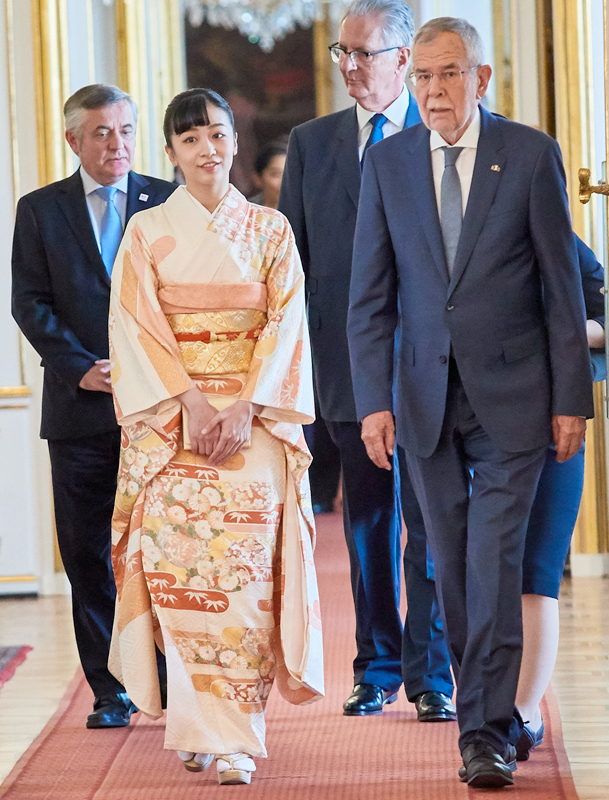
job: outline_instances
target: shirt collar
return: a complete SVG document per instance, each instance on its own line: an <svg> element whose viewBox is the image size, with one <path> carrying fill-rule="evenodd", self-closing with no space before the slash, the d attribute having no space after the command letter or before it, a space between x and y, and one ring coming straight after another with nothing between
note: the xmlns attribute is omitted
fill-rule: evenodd
<svg viewBox="0 0 609 800"><path fill-rule="evenodd" d="M480 134L481 120L480 110L478 106L475 116L472 121L459 140L453 145L456 147L477 149ZM450 146L437 131L431 131L430 136L430 150L432 151L443 147Z"/></svg>
<svg viewBox="0 0 609 800"><path fill-rule="evenodd" d="M86 196L90 195L102 186L87 173L82 165L80 167L80 174L83 184L84 191ZM114 184L111 185L127 195L128 192L128 186L129 172Z"/></svg>
<svg viewBox="0 0 609 800"><path fill-rule="evenodd" d="M388 120L401 129L404 127L405 122L410 100L410 94L404 85L400 94L382 113ZM379 112L369 111L357 104L356 109L359 132L368 123L374 114Z"/></svg>

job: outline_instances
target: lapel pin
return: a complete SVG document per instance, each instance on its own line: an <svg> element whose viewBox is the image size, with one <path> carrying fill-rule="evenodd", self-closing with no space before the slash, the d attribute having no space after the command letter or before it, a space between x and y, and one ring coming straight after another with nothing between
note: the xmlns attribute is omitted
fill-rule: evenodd
<svg viewBox="0 0 609 800"><path fill-rule="evenodd" d="M149 199L149 195L147 194L141 193L139 196L138 200L145 202L146 201Z"/></svg>
<svg viewBox="0 0 609 800"><path fill-rule="evenodd" d="M501 170L500 166L496 164L495 164L491 166L491 170L498 172Z"/></svg>

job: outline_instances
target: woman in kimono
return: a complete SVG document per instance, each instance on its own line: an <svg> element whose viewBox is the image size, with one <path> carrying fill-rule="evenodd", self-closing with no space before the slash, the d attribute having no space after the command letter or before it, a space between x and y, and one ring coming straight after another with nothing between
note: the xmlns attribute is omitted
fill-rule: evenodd
<svg viewBox="0 0 609 800"><path fill-rule="evenodd" d="M162 715L154 642L166 653L168 682L165 748L175 750L187 769L201 772L216 759L219 783L249 783L256 757L266 757L264 708L274 677L285 699L300 705L323 695L322 642L316 579L312 556L314 533L307 474L310 459L300 427L313 418L312 382L304 298L304 278L290 225L280 212L250 204L229 182L229 171L238 146L230 106L212 90L193 89L176 96L167 108L164 126L168 157L187 179L163 205L136 214L128 225L113 272L110 324L112 378L117 417L123 431L113 530L113 558L118 594L109 666L138 708L154 719Z"/></svg>

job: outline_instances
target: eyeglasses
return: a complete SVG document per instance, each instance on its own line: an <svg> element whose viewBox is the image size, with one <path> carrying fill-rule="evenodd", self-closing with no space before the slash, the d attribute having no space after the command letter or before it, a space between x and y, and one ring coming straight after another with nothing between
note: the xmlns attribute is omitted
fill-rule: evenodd
<svg viewBox="0 0 609 800"><path fill-rule="evenodd" d="M434 76L438 78L439 83L448 86L453 86L462 82L462 76L467 73L477 70L481 65L477 65L466 70L448 70L435 73L433 72L412 72L408 76L417 87L424 88L429 87Z"/></svg>
<svg viewBox="0 0 609 800"><path fill-rule="evenodd" d="M359 67L369 65L372 61L374 56L386 52L397 49L401 49L402 46L395 46L369 52L358 50L347 51L345 48L337 43L328 46L333 61L338 64L347 56L354 67Z"/></svg>

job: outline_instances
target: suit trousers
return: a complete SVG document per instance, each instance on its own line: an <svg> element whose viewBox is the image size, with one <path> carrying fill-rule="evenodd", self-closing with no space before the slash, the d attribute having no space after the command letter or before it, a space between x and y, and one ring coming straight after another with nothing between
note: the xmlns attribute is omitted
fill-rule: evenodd
<svg viewBox="0 0 609 800"><path fill-rule="evenodd" d="M124 687L109 673L107 666L114 615L116 591L111 560L111 520L114 506L120 447L120 430L88 437L49 440L56 525L59 548L65 569L72 588L73 621L80 659L87 680L97 698L125 691Z"/></svg>
<svg viewBox="0 0 609 800"><path fill-rule="evenodd" d="M515 745L522 728L522 721L514 706L522 652L522 615L521 610L522 564L528 519L547 451L546 447L527 452L509 453L496 446L479 423L468 400L455 364L451 359L444 423L437 449L429 458L406 455L416 493L421 505L434 562L436 583L457 684L457 706L461 750L473 741L486 741L503 753L508 742Z"/></svg>
<svg viewBox="0 0 609 800"><path fill-rule="evenodd" d="M354 663L354 683L371 683L396 692L403 680L408 698L412 701L424 691L435 690L451 695L453 690L447 649L443 638L433 584L428 582L425 531L419 506L405 471L401 486L395 476L397 465L391 473L377 468L368 457L361 436L361 426L355 422L325 421L340 454L343 482L343 509L344 527L350 562L352 589L356 615L356 635L357 653ZM403 634L400 613L401 509L409 532L409 541L404 556L409 609ZM400 487L402 504L400 509Z"/></svg>
<svg viewBox="0 0 609 800"><path fill-rule="evenodd" d="M412 703L418 695L431 690L441 692L452 697L454 689L449 652L444 633L436 590L433 560L429 549L423 516L407 468L405 451L398 447L397 451L402 515L407 529L407 541L404 549L403 560L407 608L402 641L402 672L405 690L408 698Z"/></svg>

